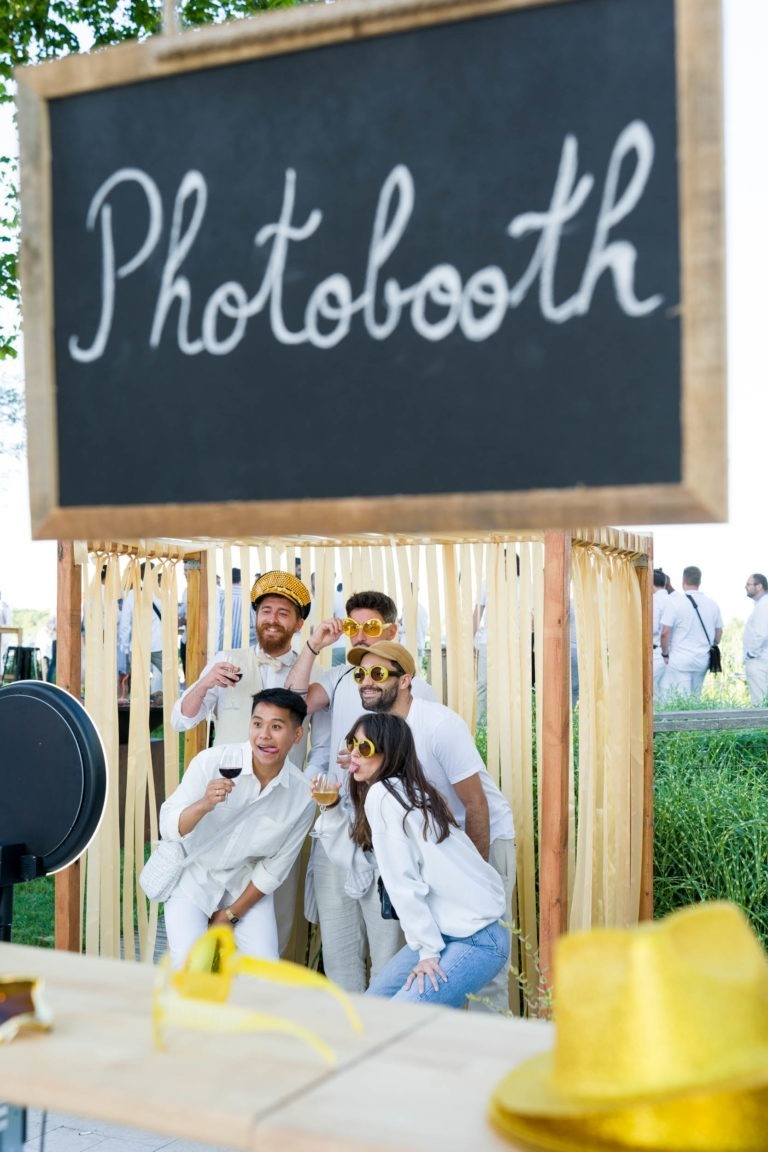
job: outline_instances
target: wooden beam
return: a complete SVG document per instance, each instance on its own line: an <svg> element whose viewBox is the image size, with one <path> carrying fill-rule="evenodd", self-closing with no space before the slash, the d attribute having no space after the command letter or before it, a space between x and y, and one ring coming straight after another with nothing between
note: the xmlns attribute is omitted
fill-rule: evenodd
<svg viewBox="0 0 768 1152"><path fill-rule="evenodd" d="M59 541L58 546L57 587L57 645L56 684L80 700L82 668L81 651L81 632L82 602L80 569L74 562L74 543ZM55 948L76 952L81 951L82 941L80 906L81 869L79 860L55 875Z"/></svg>
<svg viewBox="0 0 768 1152"><path fill-rule="evenodd" d="M639 920L651 920L653 915L654 819L654 756L653 733L653 657L652 644L653 622L653 554L650 550L643 566L636 565L640 588L642 609L642 689L643 729L643 795L641 873L639 904Z"/></svg>
<svg viewBox="0 0 768 1152"><path fill-rule="evenodd" d="M207 569L208 565L208 553L204 551L188 557L184 564L187 583L187 610L186 685L190 685L198 679L207 661L208 601ZM207 725L201 722L194 728L187 731L184 738L184 768L188 765L195 756L207 746Z"/></svg>
<svg viewBox="0 0 768 1152"><path fill-rule="evenodd" d="M570 534L548 530L545 534L542 706L538 719L542 726L541 757L539 784L541 791L541 822L539 842L540 901L540 928L539 953L542 976L550 985L554 942L567 928L568 783L570 744L570 605L571 543Z"/></svg>

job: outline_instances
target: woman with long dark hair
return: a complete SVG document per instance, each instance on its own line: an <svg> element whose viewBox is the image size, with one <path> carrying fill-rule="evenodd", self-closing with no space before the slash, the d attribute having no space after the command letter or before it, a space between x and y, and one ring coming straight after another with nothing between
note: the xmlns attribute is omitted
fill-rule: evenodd
<svg viewBox="0 0 768 1152"><path fill-rule="evenodd" d="M469 996L483 988L509 961L509 931L499 923L506 907L502 880L457 825L440 793L426 780L418 760L410 728L402 718L381 712L362 715L347 737L350 759L349 794L355 810L350 836L362 850L374 853L386 893L401 923L407 943L372 981L368 994L461 1007ZM334 821L333 811L323 818Z"/></svg>

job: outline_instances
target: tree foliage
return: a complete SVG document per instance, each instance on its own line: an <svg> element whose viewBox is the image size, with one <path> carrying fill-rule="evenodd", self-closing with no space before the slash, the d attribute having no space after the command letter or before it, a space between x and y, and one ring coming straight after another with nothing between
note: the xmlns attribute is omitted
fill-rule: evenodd
<svg viewBox="0 0 768 1152"><path fill-rule="evenodd" d="M131 40L142 40L160 31L163 17L163 0L0 0L0 104L8 104L14 97L13 75L15 67L57 58L86 49L93 50ZM0 300L17 306L20 298L18 275L18 171L14 158L0 155ZM181 28L215 23L314 0L180 0L175 6ZM18 307L0 310L0 360L16 355L18 331Z"/></svg>

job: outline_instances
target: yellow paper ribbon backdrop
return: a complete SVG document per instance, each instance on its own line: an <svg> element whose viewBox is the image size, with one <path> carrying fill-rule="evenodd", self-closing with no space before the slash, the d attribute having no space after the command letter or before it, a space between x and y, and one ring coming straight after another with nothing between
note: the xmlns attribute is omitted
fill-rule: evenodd
<svg viewBox="0 0 768 1152"><path fill-rule="evenodd" d="M250 589L256 575L275 568L294 572L297 560L308 588L314 573L313 611L294 644L302 645L314 625L333 614L335 586L341 581L344 601L353 592L373 588L391 594L401 612L404 645L417 654L420 603L428 616L424 670L438 697L475 728L477 656L474 632L481 600L486 602L488 769L512 805L517 833L517 886L514 915L523 943L513 961L535 988L538 939L535 838L539 824L535 787L536 765L541 762L541 733L535 722L534 701L540 710L546 682L543 660L544 536L529 532L520 538L433 542L376 538L345 544L234 541L208 546L208 654L212 655L217 643L216 572L220 572L225 604L224 645L248 646ZM144 859L147 812L153 839L158 831L149 732L149 676L153 594L160 599L163 624L164 783L167 795L179 779L178 739L167 721L179 690L177 650L178 566L183 556L201 548L144 541L133 545L98 543L80 551L84 584L86 705L105 739L110 777L108 808L102 829L88 853L84 891L86 951L117 957L122 936L126 957L151 960L155 944L157 907L147 904L136 883ZM597 532L591 539L573 539L572 577L580 678L578 826L571 772L569 859L570 928L636 922L639 892L643 778L642 613L635 552L605 542ZM119 827L116 633L118 597L134 592L132 684L123 829ZM231 635L232 565L241 569L243 607L240 636ZM331 666L331 648L322 651L317 671ZM119 879L121 831L125 844L122 888ZM142 561L147 565L143 584L139 575ZM134 915L137 923L138 949L134 945Z"/></svg>

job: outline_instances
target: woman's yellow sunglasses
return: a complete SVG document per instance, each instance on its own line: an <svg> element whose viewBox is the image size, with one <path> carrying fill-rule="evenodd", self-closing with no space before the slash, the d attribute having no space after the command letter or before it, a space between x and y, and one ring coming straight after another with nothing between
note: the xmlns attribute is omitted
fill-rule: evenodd
<svg viewBox="0 0 768 1152"><path fill-rule="evenodd" d="M373 757L376 753L376 748L374 744L370 739L366 738L359 739L354 737L348 736L346 739L346 745L347 749L351 754L356 748L362 758L368 759Z"/></svg>

